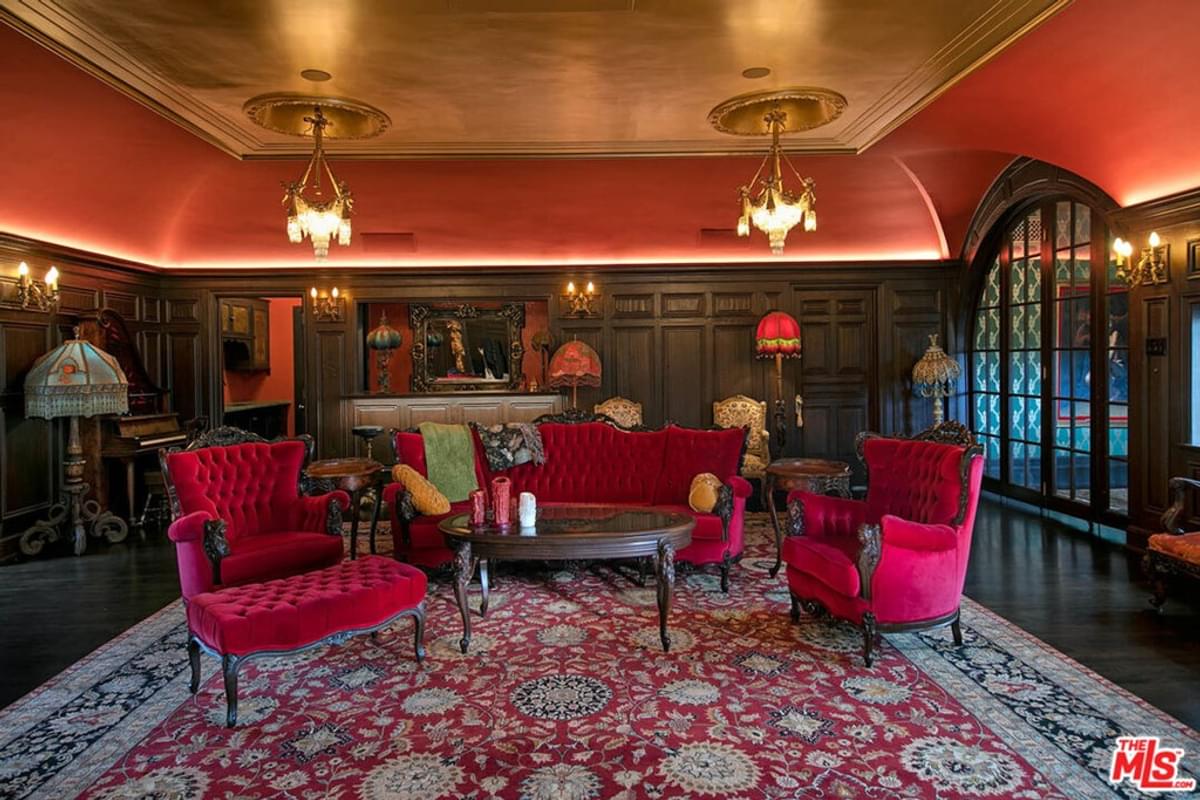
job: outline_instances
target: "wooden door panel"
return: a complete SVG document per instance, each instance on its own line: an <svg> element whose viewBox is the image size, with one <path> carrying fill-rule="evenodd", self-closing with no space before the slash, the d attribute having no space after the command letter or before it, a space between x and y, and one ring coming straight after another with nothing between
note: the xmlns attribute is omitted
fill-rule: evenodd
<svg viewBox="0 0 1200 800"><path fill-rule="evenodd" d="M704 326L664 326L662 330L663 341L662 370L664 385L666 419L681 425L698 427L705 424L705 398L707 394L703 386L702 360L705 352L704 341Z"/></svg>

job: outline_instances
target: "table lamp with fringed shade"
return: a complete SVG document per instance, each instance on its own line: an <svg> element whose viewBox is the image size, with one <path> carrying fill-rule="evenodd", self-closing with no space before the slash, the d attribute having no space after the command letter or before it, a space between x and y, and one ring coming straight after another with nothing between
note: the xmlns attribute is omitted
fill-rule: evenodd
<svg viewBox="0 0 1200 800"><path fill-rule="evenodd" d="M773 358L775 363L775 443L781 450L786 440L785 405L783 394L782 366L784 358L799 358L801 354L801 335L799 323L790 315L780 310L773 310L766 313L759 321L755 337L756 358ZM803 425L799 410L801 402L797 394L797 425Z"/></svg>
<svg viewBox="0 0 1200 800"><path fill-rule="evenodd" d="M960 368L957 362L946 353L937 342L938 334L929 335L930 345L915 366L912 373L914 392L920 396L933 398L933 416L935 425L941 424L944 418L943 403L945 398L950 396L960 375Z"/></svg>
<svg viewBox="0 0 1200 800"><path fill-rule="evenodd" d="M577 409L577 391L579 386L598 388L601 384L601 361L595 350L582 341L572 340L559 347L550 360L549 369L549 385L553 388L571 387L572 391L572 407Z"/></svg>
<svg viewBox="0 0 1200 800"><path fill-rule="evenodd" d="M389 364L392 351L400 347L402 343L402 335L388 324L386 312L381 314L379 325L370 331L367 335L367 346L376 352L377 364L377 378L378 390L383 393L391 393Z"/></svg>
<svg viewBox="0 0 1200 800"><path fill-rule="evenodd" d="M95 500L83 500L90 487L83 480L85 465L79 430L79 417L128 413L128 381L114 357L76 336L40 358L29 371L24 384L26 416L32 418L69 418L69 433L62 500L51 508L50 517L33 525L22 534L20 544L22 551L30 556L40 552L45 542L59 539L59 527L65 522L71 526L75 553L82 554L86 547L88 530L94 536L103 536L111 542L121 541L128 534L125 522L108 511L103 511Z"/></svg>

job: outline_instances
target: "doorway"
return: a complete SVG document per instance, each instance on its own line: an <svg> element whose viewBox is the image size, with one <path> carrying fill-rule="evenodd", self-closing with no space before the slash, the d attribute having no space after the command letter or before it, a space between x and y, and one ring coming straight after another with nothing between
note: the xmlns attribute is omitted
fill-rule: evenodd
<svg viewBox="0 0 1200 800"><path fill-rule="evenodd" d="M296 436L304 430L302 385L304 341L302 329L297 327L303 300L300 295L268 296L255 295L218 298L217 307L219 317L221 373L221 423L252 432L268 439Z"/></svg>

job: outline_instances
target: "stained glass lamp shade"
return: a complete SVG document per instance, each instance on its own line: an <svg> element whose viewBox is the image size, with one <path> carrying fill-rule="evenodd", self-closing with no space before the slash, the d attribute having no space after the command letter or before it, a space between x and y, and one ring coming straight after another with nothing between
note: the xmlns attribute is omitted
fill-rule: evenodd
<svg viewBox="0 0 1200 800"><path fill-rule="evenodd" d="M921 396L934 398L934 424L940 424L943 420L943 398L950 396L960 375L960 368L957 362L946 353L937 342L937 333L929 336L930 345L915 366L912 373L914 392Z"/></svg>
<svg viewBox="0 0 1200 800"><path fill-rule="evenodd" d="M86 546L85 522L93 535L103 535L111 541L120 541L127 533L126 523L107 511L102 511L94 501L83 502L83 498L89 487L83 480L85 462L81 445L78 418L109 414L128 413L128 381L114 357L83 340L74 337L40 358L29 371L25 381L25 416L50 419L69 416L70 422L63 490L67 497L52 508L50 520L37 522L22 534L20 545L25 554L33 555L40 551L45 541L57 541L59 525L65 522L71 526L76 554L81 554Z"/></svg>
<svg viewBox="0 0 1200 800"><path fill-rule="evenodd" d="M367 334L367 346L377 353L377 378L379 391L386 393L391 392L390 381L389 362L392 351L400 347L402 340L402 335L388 324L386 313L382 313L379 325Z"/></svg>
<svg viewBox="0 0 1200 800"><path fill-rule="evenodd" d="M563 344L552 356L549 367L549 385L553 388L572 388L572 401L573 407L577 406L577 390L579 386L598 388L601 384L601 361L595 350L584 342L576 340Z"/></svg>

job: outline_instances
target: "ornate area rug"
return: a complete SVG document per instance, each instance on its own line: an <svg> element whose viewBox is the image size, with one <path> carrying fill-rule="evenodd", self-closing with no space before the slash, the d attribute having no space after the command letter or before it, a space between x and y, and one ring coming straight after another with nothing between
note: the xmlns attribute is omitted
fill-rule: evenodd
<svg viewBox="0 0 1200 800"><path fill-rule="evenodd" d="M429 600L428 659L420 667L413 661L410 620L380 635L284 660L253 662L242 670L239 728L224 729L224 695L215 659L204 658L205 681L195 699L188 694L181 604L168 606L0 714L0 798L366 798L370 800L660 798L1099 798L1140 796L1127 782L1115 788L1106 779L1118 735L1155 735L1186 751L1181 778L1199 774L1200 739L1188 729L969 601L964 606L965 647L953 647L948 631L887 637L874 669L862 665L859 633L846 625L805 619L793 625L783 578L768 578L772 549L764 516L753 516L747 555L724 596L715 573L680 573L672 618L673 652L660 651L653 588L640 588L607 568L501 567L486 620L476 620L470 655L458 653L461 626L448 579L434 579Z"/></svg>

